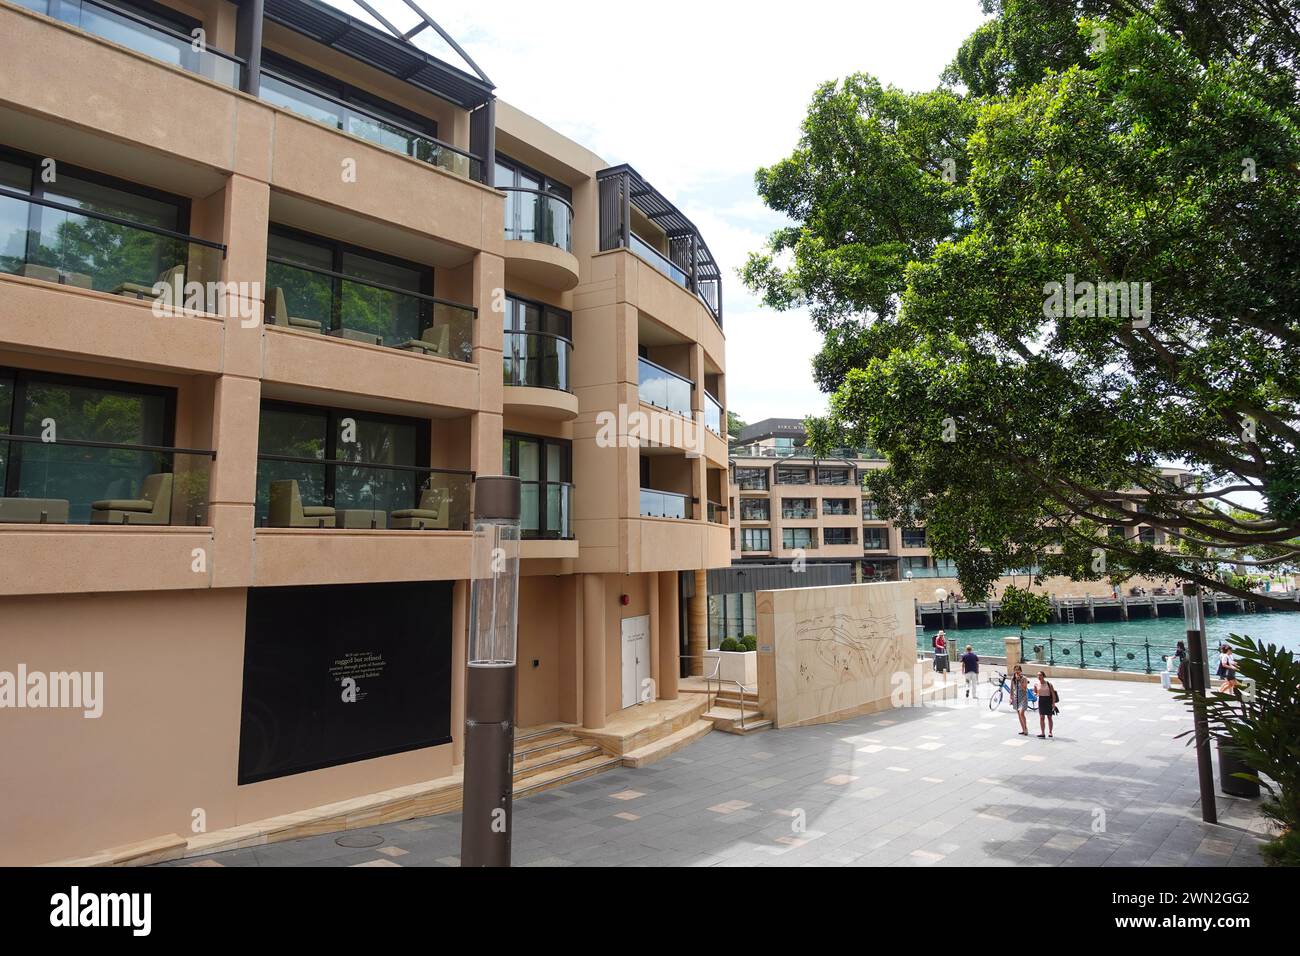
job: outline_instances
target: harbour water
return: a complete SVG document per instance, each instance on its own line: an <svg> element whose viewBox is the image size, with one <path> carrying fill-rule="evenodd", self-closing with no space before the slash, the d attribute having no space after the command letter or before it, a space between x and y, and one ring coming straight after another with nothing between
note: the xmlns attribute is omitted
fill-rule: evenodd
<svg viewBox="0 0 1300 956"><path fill-rule="evenodd" d="M1025 657L1033 658L1033 646L1042 646L1059 665L1078 666L1082 642L1082 659L1088 667L1146 671L1148 658L1152 670L1164 670L1163 656L1173 652L1178 641L1185 639L1185 625L1181 618L1166 617L1122 622L1065 625L1049 624L1039 625L1027 630L1024 636ZM1288 612L1222 614L1206 618L1207 641L1211 652L1230 634L1239 634L1300 653L1300 613ZM963 649L969 643L979 655L1000 657L1005 654L1004 637L1014 635L1015 629L996 626L992 628L945 629L948 641ZM937 628L929 628L918 639L919 648L928 652Z"/></svg>

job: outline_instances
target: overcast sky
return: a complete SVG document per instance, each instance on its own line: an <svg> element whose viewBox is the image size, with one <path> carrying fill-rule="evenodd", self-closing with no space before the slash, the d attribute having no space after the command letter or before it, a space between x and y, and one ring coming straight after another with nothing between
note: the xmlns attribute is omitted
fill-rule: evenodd
<svg viewBox="0 0 1300 956"><path fill-rule="evenodd" d="M811 361L821 342L804 314L765 310L742 286L735 271L782 220L763 206L753 191L754 170L786 156L796 143L808 101L817 84L862 70L907 90L930 89L961 43L983 19L978 0L870 0L792 3L661 0L650 4L566 0L549 6L506 0L480 4L438 4L423 0L424 7L496 83L498 96L615 163L629 162L682 209L699 228L723 268L729 409L751 423L768 417L799 417L824 410L826 398L812 384ZM418 21L401 0L370 0L371 4L402 30ZM459 66L459 59L436 39L425 48ZM368 16L350 0L328 2L366 20Z"/></svg>

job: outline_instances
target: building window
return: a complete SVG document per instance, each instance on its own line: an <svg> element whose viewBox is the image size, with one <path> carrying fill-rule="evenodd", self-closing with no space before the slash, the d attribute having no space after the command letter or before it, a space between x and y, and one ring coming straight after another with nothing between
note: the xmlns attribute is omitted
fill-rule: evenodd
<svg viewBox="0 0 1300 956"><path fill-rule="evenodd" d="M777 468L776 484L782 485L805 485L810 484L809 474L807 469Z"/></svg>
<svg viewBox="0 0 1300 956"><path fill-rule="evenodd" d="M862 532L863 538L863 546L864 550L886 550L888 547L888 531L884 528L863 528Z"/></svg>
<svg viewBox="0 0 1300 956"><path fill-rule="evenodd" d="M867 498L862 498L861 503L863 520L882 520L879 516L879 506L873 499Z"/></svg>
<svg viewBox="0 0 1300 956"><path fill-rule="evenodd" d="M56 182L43 181L40 158L0 149L0 187L9 192L0 193L0 271L133 298L154 298L153 284L180 271L182 288L187 279L203 280L220 278L221 249L202 245L182 237L189 227L190 201L59 162Z"/></svg>
<svg viewBox="0 0 1300 956"><path fill-rule="evenodd" d="M742 498L740 502L741 516L742 521L770 521L770 502L766 499Z"/></svg>
<svg viewBox="0 0 1300 956"><path fill-rule="evenodd" d="M853 514L853 499L823 499L823 514L827 516L849 516Z"/></svg>
<svg viewBox="0 0 1300 956"><path fill-rule="evenodd" d="M921 576L933 576L929 566L929 559L924 557L904 557L900 559L900 568L904 575Z"/></svg>
<svg viewBox="0 0 1300 956"><path fill-rule="evenodd" d="M549 244L571 252L572 244L572 191L570 187L516 161L497 153L494 171L494 186L506 192L505 239Z"/></svg>
<svg viewBox="0 0 1300 956"><path fill-rule="evenodd" d="M798 549L814 549L818 547L816 529L804 528L796 528L794 529L783 529L783 548L787 550Z"/></svg>
<svg viewBox="0 0 1300 956"><path fill-rule="evenodd" d="M181 455L169 450L174 438L176 398L173 389L119 382L0 368L0 436L20 436L31 441L0 440L0 512L21 513L20 505L45 501L46 518L32 517L30 523L111 523L194 524L194 518L173 505L182 477L205 506L207 456ZM169 480L152 484L174 490L146 520L134 520L118 508L96 507L97 502L144 499L150 477L162 475ZM109 513L116 515L117 521L107 521Z"/></svg>
<svg viewBox="0 0 1300 956"><path fill-rule="evenodd" d="M267 292L267 322L364 342L424 352L465 361L471 360L473 309L433 299L434 275L430 267L273 224L268 235ZM287 314L278 314L282 304Z"/></svg>
<svg viewBox="0 0 1300 956"><path fill-rule="evenodd" d="M301 507L333 509L333 522L316 527L384 527L393 513L414 510L437 512L423 527L441 530L464 530L468 523L470 474L430 468L429 422L363 411L263 401L259 422L256 514L260 526L297 526L297 514L287 506L272 513L273 486L278 483L277 500L287 502L293 490Z"/></svg>
<svg viewBox="0 0 1300 956"><path fill-rule="evenodd" d="M741 531L742 539L742 552L766 552L771 550L770 529L746 528Z"/></svg>
<svg viewBox="0 0 1300 956"><path fill-rule="evenodd" d="M782 519L801 520L815 519L817 515L814 500L806 498L796 498L792 499L782 499Z"/></svg>
<svg viewBox="0 0 1300 956"><path fill-rule="evenodd" d="M769 470L764 468L744 468L739 467L735 468L736 483L741 491L769 491Z"/></svg>
<svg viewBox="0 0 1300 956"><path fill-rule="evenodd" d="M740 593L718 594L710 595L708 599L709 625L709 648L716 650L725 638L738 638L757 633L755 602L755 594L751 592Z"/></svg>
<svg viewBox="0 0 1300 956"><path fill-rule="evenodd" d="M827 528L823 530L823 541L827 546L836 545L852 545L856 543L856 533L854 528Z"/></svg>
<svg viewBox="0 0 1300 956"><path fill-rule="evenodd" d="M818 469L817 476L817 484L821 485L838 486L846 486L851 484L851 471L840 469Z"/></svg>
<svg viewBox="0 0 1300 956"><path fill-rule="evenodd" d="M927 540L926 529L922 528L906 528L902 530L902 546L905 548L923 548L927 546Z"/></svg>
<svg viewBox="0 0 1300 956"><path fill-rule="evenodd" d="M572 539L571 511L572 497L572 451L570 441L523 435L507 434L503 440L503 473L521 478L521 532L525 539Z"/></svg>
<svg viewBox="0 0 1300 956"><path fill-rule="evenodd" d="M572 344L571 314L564 310L508 294L505 299L504 330L504 383L509 386L541 387L568 391L571 387L569 373Z"/></svg>

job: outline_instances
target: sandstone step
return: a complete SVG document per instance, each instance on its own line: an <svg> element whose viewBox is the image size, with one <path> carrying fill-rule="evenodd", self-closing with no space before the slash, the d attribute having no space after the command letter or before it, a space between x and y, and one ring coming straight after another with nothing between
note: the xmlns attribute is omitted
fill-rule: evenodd
<svg viewBox="0 0 1300 956"><path fill-rule="evenodd" d="M742 734L754 732L772 727L772 723L762 712L748 706L744 708L743 721L741 710L737 707L718 703L714 708L704 714L704 718L711 721L716 729L727 733Z"/></svg>
<svg viewBox="0 0 1300 956"><path fill-rule="evenodd" d="M523 781L521 786L516 786L513 797L518 798L529 796L592 776L603 771L621 766L621 758L602 754L568 765L546 770Z"/></svg>
<svg viewBox="0 0 1300 956"><path fill-rule="evenodd" d="M550 769L571 765L592 756L604 754L598 746L576 740L570 745L558 750L553 750L515 763L513 777L517 787L521 781Z"/></svg>
<svg viewBox="0 0 1300 956"><path fill-rule="evenodd" d="M701 719L678 731L624 754L622 761L623 767L638 768L650 765L693 743L714 730L712 721Z"/></svg>
<svg viewBox="0 0 1300 956"><path fill-rule="evenodd" d="M546 736L535 737L523 742L516 741L513 754L516 766L523 761L531 759L541 755L575 745L580 742L578 737L566 732L557 732Z"/></svg>

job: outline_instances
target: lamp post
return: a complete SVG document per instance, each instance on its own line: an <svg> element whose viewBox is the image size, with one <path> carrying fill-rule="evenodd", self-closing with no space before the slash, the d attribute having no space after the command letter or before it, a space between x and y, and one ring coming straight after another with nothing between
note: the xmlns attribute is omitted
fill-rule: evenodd
<svg viewBox="0 0 1300 956"><path fill-rule="evenodd" d="M513 745L515 705L521 486L518 477L479 477L475 482L474 534L471 561L471 580L461 854L462 867L509 867L511 854L513 785Z"/></svg>
<svg viewBox="0 0 1300 956"><path fill-rule="evenodd" d="M1183 586L1183 597L1187 645L1189 657L1187 671L1192 697L1195 743L1203 821L1217 824L1217 806L1213 783L1213 775L1206 704L1206 691L1208 680L1208 670L1204 621L1199 585L1190 583Z"/></svg>

